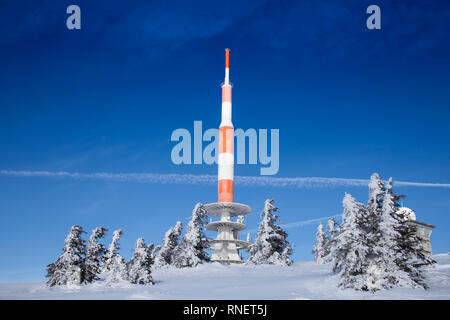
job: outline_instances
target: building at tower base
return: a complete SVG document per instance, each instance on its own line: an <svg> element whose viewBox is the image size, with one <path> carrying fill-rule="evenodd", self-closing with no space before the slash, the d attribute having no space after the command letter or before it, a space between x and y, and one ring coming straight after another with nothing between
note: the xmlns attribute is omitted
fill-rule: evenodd
<svg viewBox="0 0 450 320"><path fill-rule="evenodd" d="M431 239L431 235L432 231L435 227L435 226L416 220L416 216L415 212L411 209L406 207L400 207L396 213L402 217L403 222L411 226L415 229L415 234L419 239L419 243L416 244L416 247L422 251L424 255L428 256L432 255Z"/></svg>

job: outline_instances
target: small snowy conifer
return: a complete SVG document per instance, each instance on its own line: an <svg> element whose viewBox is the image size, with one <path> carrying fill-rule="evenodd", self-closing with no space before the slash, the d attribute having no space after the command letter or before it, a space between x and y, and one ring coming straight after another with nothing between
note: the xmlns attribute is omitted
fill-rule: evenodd
<svg viewBox="0 0 450 320"><path fill-rule="evenodd" d="M157 247L154 251L154 259L155 263L154 264L155 268L160 268L166 266L171 265L174 259L174 251L177 246L179 242L183 227L182 228L182 224L179 220L174 227L172 227L167 231L163 240L163 245Z"/></svg>
<svg viewBox="0 0 450 320"><path fill-rule="evenodd" d="M118 252L120 248L120 246L119 241L123 233L124 232L120 229L113 231L113 237L108 249L105 255L103 265L102 263L101 270L102 272L106 272L111 270L113 264L119 260L123 262L124 260L120 255ZM119 259L114 258L119 255Z"/></svg>
<svg viewBox="0 0 450 320"><path fill-rule="evenodd" d="M151 268L153 261L151 255L154 245L150 244L148 247L145 243L143 238L139 238L136 242L134 249L133 256L127 264L128 281L134 284L144 284L142 285L154 284L151 274Z"/></svg>
<svg viewBox="0 0 450 320"><path fill-rule="evenodd" d="M194 267L201 263L209 260L208 256L205 250L208 246L204 232L204 226L207 222L207 216L206 211L201 203L198 203L193 210L191 219L187 226L185 235L174 250L173 260L172 264L178 268L187 267Z"/></svg>
<svg viewBox="0 0 450 320"><path fill-rule="evenodd" d="M368 256L370 248L368 247L367 235L364 229L365 206L361 203L357 203L351 195L346 193L343 201L344 213L343 211L342 223L338 228L335 237L335 242L333 252L333 271L340 274L339 287L344 288L352 288L358 290L367 290L366 285L366 273L368 266Z"/></svg>
<svg viewBox="0 0 450 320"><path fill-rule="evenodd" d="M63 248L63 252L55 262L47 266L47 286L51 287L57 285L66 285L70 286L74 285L76 286L82 284L82 268L83 256L85 253L85 244L81 237L84 232L81 226L75 225L71 227L71 228L65 240L65 247Z"/></svg>
<svg viewBox="0 0 450 320"><path fill-rule="evenodd" d="M121 229L113 231L113 238L111 243L105 256L104 262L101 267L102 272L106 273L106 277L105 282L109 284L116 283L127 279L127 274L125 260L118 252L120 248L119 241L123 233Z"/></svg>
<svg viewBox="0 0 450 320"><path fill-rule="evenodd" d="M86 254L82 269L83 275L83 283L90 283L95 281L99 279L98 275L100 274L100 264L102 263L106 249L104 245L99 243L99 239L103 238L107 230L103 227L98 227L93 230L86 247Z"/></svg>
<svg viewBox="0 0 450 320"><path fill-rule="evenodd" d="M322 223L320 223L317 229L316 238L316 242L314 245L312 252L314 255L314 259L316 263L321 264L325 263L324 258L327 254L326 253L325 248L327 241L327 234L323 231L323 227Z"/></svg>
<svg viewBox="0 0 450 320"><path fill-rule="evenodd" d="M250 256L247 263L254 264L266 264L291 265L292 261L289 256L292 252L292 249L286 239L288 234L279 226L275 224L279 219L279 216L274 214L278 209L273 204L273 199L266 199L264 208L260 216L262 219L259 226L259 230L256 236L255 241L248 249Z"/></svg>
<svg viewBox="0 0 450 320"><path fill-rule="evenodd" d="M335 247L335 236L337 231L336 228L338 225L335 220L334 218L330 218L327 223L326 227L327 239L326 243L324 245L324 250L323 263L328 263L332 262L334 256L334 252L333 251Z"/></svg>

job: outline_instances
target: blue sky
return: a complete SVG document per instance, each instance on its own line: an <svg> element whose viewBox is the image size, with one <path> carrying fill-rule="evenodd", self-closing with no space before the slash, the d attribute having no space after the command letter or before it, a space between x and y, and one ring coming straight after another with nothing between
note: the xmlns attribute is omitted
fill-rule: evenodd
<svg viewBox="0 0 450 320"><path fill-rule="evenodd" d="M221 83L224 75L224 48L231 47L231 80L233 84L233 122L236 128L280 128L280 169L276 177L330 177L368 179L372 172L401 181L449 183L450 58L450 3L446 1L272 1L58 1L5 1L0 4L0 170L99 173L216 174L216 165L174 165L170 160L172 131L178 128L192 129L194 120L202 120L204 129L218 127L220 120ZM109 242L114 229L123 228L122 254L129 259L135 239L143 236L147 242L159 243L165 231L179 219L185 224L195 203L216 202L215 184L168 184L100 179L0 175L0 281L43 280L46 265L57 258L68 230L72 224L80 224L89 232L99 224L111 230L105 242ZM367 187L355 186L306 187L244 186L235 185L235 201L250 205L254 211L246 219L249 230L257 228L258 216L266 198L274 197L284 224L341 214L341 202L346 190L362 202L367 202ZM450 227L448 215L450 188L397 186L397 192L408 195L403 204L414 209L419 220L437 225L431 237L435 253L448 252L450 243L447 231ZM294 259L310 260L316 223L289 229L289 239L295 246ZM69 4L79 4L82 14L82 30L70 31L65 27L66 9ZM381 7L382 30L369 31L366 27L366 9L372 3ZM237 165L235 175L258 176L260 165Z"/></svg>

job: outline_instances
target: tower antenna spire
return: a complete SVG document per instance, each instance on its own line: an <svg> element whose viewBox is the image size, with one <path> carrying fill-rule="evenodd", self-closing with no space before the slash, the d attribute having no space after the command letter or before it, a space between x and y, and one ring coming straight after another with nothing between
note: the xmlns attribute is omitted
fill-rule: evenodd
<svg viewBox="0 0 450 320"><path fill-rule="evenodd" d="M225 50L225 77L224 84L227 85L229 84L229 56L230 50L231 49L227 48Z"/></svg>

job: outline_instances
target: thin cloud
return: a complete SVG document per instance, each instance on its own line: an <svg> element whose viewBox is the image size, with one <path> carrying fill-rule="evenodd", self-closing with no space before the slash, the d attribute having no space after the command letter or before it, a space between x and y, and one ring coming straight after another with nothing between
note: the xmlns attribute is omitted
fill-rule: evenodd
<svg viewBox="0 0 450 320"><path fill-rule="evenodd" d="M135 182L157 184L192 184L211 185L217 183L217 175L171 174L141 173L109 173L105 172L91 173L84 173L61 171L32 171L0 170L0 176L23 177L37 177L60 178L87 180L100 180L126 182ZM236 183L243 186L275 187L310 188L329 188L346 186L349 187L367 187L369 180L367 179L335 178L307 177L284 178L276 177L254 176L235 176ZM426 187L450 188L450 183L444 183L414 182L400 181L395 181L395 186Z"/></svg>

